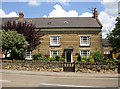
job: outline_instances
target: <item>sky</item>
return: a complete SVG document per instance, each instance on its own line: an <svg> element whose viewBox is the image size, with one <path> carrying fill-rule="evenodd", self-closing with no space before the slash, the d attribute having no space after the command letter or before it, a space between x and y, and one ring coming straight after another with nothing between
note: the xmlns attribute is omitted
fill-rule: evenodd
<svg viewBox="0 0 120 89"><path fill-rule="evenodd" d="M119 0L86 0L53 0L20 0L5 0L3 1L2 1L0 9L0 17L18 17L19 12L22 11L23 11L25 18L40 18L57 17L92 17L92 10L93 8L97 8L98 12L98 17L101 22L103 26L102 30L102 34L103 38L105 38L107 34L111 31L112 31L115 26L115 20L118 15L118 10L120 3L118 6L118 2Z"/></svg>

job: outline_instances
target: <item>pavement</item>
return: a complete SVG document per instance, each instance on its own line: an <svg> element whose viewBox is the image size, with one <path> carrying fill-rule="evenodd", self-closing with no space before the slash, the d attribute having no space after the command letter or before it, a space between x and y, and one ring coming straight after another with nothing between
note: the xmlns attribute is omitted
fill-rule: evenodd
<svg viewBox="0 0 120 89"><path fill-rule="evenodd" d="M43 76L41 75L46 76L57 76L70 77L89 77L102 78L119 78L120 76L120 74L112 73L84 73L70 72L48 72L34 71L26 71L12 70L6 70L0 69L0 73L11 73L18 74L16 73L27 75L38 75Z"/></svg>
<svg viewBox="0 0 120 89"><path fill-rule="evenodd" d="M14 89L13 87L57 87L59 89L58 87L76 87L79 89L78 87L82 88L83 89L119 89L118 86L120 86L119 83L119 74L113 74L93 73L83 73L67 72L49 72L33 71L26 71L10 70L0 70L1 78L0 82L1 82L3 87L12 87L12 88L9 89ZM32 88L28 88L26 89L30 89ZM36 88L34 89L38 89L40 88ZM23 89L25 88L20 88ZM15 88L17 89L19 88ZM73 89L75 88L71 88ZM114 87L116 88L113 88Z"/></svg>

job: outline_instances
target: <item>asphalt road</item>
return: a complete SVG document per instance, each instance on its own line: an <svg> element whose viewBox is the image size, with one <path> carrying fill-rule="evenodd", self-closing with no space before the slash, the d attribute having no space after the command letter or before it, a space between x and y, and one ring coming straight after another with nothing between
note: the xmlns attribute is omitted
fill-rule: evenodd
<svg viewBox="0 0 120 89"><path fill-rule="evenodd" d="M45 72L33 72L21 71L23 72L15 71L1 71L0 75L1 73L2 75L2 80L1 78L0 83L2 83L2 87L85 87L89 89L91 88L89 87L95 87L93 88L102 87L118 87L119 82L118 75L119 74L91 74L83 73L85 74L77 73L61 73Z"/></svg>

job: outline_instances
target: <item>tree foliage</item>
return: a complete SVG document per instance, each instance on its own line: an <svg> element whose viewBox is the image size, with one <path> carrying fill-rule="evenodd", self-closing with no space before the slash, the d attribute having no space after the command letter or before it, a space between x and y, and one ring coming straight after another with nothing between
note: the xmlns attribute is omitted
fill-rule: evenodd
<svg viewBox="0 0 120 89"><path fill-rule="evenodd" d="M16 57L19 58L23 57L25 52L27 48L27 44L28 44L25 38L22 34L20 34L15 31L6 31L2 30L4 31L1 30L0 32L2 35L2 39L1 37L2 43L2 50L5 55L5 59L7 57L7 53L10 52L11 53L11 57L16 58Z"/></svg>
<svg viewBox="0 0 120 89"><path fill-rule="evenodd" d="M35 49L38 44L40 44L40 39L38 38L40 38L37 33L39 32L37 31L35 31L35 25L31 24L33 23L28 23L27 21L21 22L23 21L9 21L3 24L2 25L2 29L6 31L11 30L17 31L18 33L22 34L26 37L26 41L27 40L29 45L28 50L32 50Z"/></svg>
<svg viewBox="0 0 120 89"><path fill-rule="evenodd" d="M116 21L115 27L112 31L108 36L109 43L110 43L113 48L113 51L117 52L120 48L120 17L118 17L117 16Z"/></svg>

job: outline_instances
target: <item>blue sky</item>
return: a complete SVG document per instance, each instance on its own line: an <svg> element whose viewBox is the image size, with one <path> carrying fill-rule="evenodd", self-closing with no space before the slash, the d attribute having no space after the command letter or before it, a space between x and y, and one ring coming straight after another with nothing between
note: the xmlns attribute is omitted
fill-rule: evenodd
<svg viewBox="0 0 120 89"><path fill-rule="evenodd" d="M55 2L51 2L51 0L47 0L50 2L42 2L45 0L40 1L42 0L13 0L9 0L9 3L8 0L4 0L3 2L2 0L2 8L0 8L0 17L18 17L19 12L22 10L24 13L25 18L31 18L54 17L92 17L92 11L91 9L96 7L98 11L98 17L101 22L103 26L102 31L103 38L105 38L107 33L108 33L113 30L114 27L116 22L115 21L115 20L118 15L118 6L119 8L118 3L119 0L100 0L95 2L95 0L85 0L90 2L83 2L80 0L76 2L74 2L71 0L56 0ZM11 1L13 2L10 2ZM17 2L18 1L20 2ZM23 1L25 2L22 2Z"/></svg>
<svg viewBox="0 0 120 89"><path fill-rule="evenodd" d="M77 11L79 15L83 13L83 12L87 12L92 13L92 11L90 9L94 8L95 6L98 10L98 12L102 12L100 11L104 10L104 6L99 2L69 2L69 4L67 5L62 4L58 2L50 2L52 3L48 2L40 2L40 5L38 6L29 5L29 3L27 2L3 2L2 4L2 8L6 13L7 14L8 14L13 11L17 13L18 15L19 11L23 10L21 11L23 11L26 18L34 18L43 17L44 15L48 15L54 8L53 6L57 4L63 6L61 7L65 9L63 10L70 11L68 10L73 10Z"/></svg>

